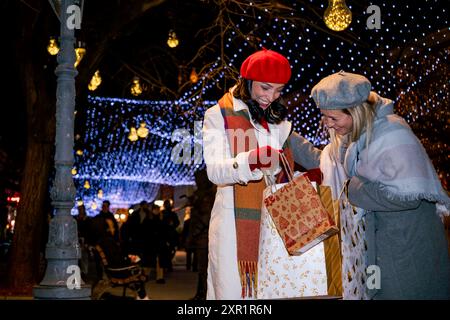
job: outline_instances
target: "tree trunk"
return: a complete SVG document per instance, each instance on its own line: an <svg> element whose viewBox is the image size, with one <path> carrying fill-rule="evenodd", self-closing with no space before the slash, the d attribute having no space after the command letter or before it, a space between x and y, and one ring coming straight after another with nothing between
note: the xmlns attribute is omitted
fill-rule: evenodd
<svg viewBox="0 0 450 320"><path fill-rule="evenodd" d="M29 142L26 157L26 161L21 186L21 200L17 215L12 250L9 262L8 279L8 287L15 290L22 289L30 290L32 286L40 281L40 255L42 251L42 239L46 239L46 235L42 232L44 228L44 224L49 213L45 212L44 208L44 204L48 195L48 178L52 162L53 146L47 143Z"/></svg>
<svg viewBox="0 0 450 320"><path fill-rule="evenodd" d="M49 16L52 12L48 3L36 0L28 1L26 6L20 3L13 3L11 12L17 12L18 16L16 20L18 30L20 34L17 38L17 61L27 116L27 149L24 169L21 182L21 199L16 216L14 237L8 264L8 286L11 291L31 293L32 286L40 281L40 255L44 248L42 240L47 238L43 231L49 213L45 210L45 204L49 197L49 177L53 163L55 128L56 80L53 70L49 70L46 66L50 60L42 44L42 39L48 39Z"/></svg>

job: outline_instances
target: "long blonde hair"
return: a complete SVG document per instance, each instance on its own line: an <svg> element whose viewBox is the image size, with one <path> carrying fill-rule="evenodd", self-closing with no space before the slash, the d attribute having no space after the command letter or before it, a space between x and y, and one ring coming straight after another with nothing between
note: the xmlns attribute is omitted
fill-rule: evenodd
<svg viewBox="0 0 450 320"><path fill-rule="evenodd" d="M339 150L342 143L347 143L349 144L358 140L364 131L366 134L366 148L368 148L371 138L374 119L376 111L375 111L378 100L375 95L370 95L368 100L359 105L351 108L341 110L352 117L352 131L345 136L341 136L336 134L334 129L329 129L331 148L331 155L334 159L343 161L343 159L339 159Z"/></svg>

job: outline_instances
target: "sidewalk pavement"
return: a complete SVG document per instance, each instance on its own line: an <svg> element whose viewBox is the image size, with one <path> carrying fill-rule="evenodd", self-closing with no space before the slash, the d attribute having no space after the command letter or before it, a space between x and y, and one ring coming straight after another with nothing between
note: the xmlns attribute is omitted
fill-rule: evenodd
<svg viewBox="0 0 450 320"><path fill-rule="evenodd" d="M176 255L173 262L173 271L171 272L165 273L164 277L166 282L165 284L159 284L154 280L147 281L147 292L150 298L154 300L188 300L195 296L196 292L197 284L198 272L195 272L186 270L186 255L184 251L177 251Z"/></svg>
<svg viewBox="0 0 450 320"><path fill-rule="evenodd" d="M159 284L154 280L149 280L146 285L146 290L150 299L153 300L188 300L195 296L197 284L198 272L195 272L186 270L186 255L184 251L177 251L176 255L173 261L173 271L164 274L165 284ZM122 298L122 288L109 288L105 290L106 293L112 295L110 298L116 300ZM33 300L32 296L0 296L0 300ZM129 288L125 295L130 299L135 299L135 292Z"/></svg>

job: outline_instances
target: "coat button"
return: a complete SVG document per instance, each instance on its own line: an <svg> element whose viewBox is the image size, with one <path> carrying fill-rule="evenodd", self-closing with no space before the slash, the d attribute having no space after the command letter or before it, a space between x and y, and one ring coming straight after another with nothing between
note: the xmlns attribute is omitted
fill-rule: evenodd
<svg viewBox="0 0 450 320"><path fill-rule="evenodd" d="M236 169L239 167L238 163L236 162L233 163L233 168Z"/></svg>

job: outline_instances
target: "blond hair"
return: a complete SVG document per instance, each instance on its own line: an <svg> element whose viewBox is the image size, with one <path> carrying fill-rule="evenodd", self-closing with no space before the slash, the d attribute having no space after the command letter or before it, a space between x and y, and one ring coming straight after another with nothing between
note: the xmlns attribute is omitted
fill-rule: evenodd
<svg viewBox="0 0 450 320"><path fill-rule="evenodd" d="M375 116L375 108L379 100L371 96L368 101L364 102L361 104L351 108L341 110L352 117L352 131L345 136L340 136L336 134L334 129L329 129L331 148L331 155L334 159L343 161L343 159L339 159L339 150L342 143L351 143L357 141L364 132L366 133L366 148L368 148L371 139L373 124Z"/></svg>

